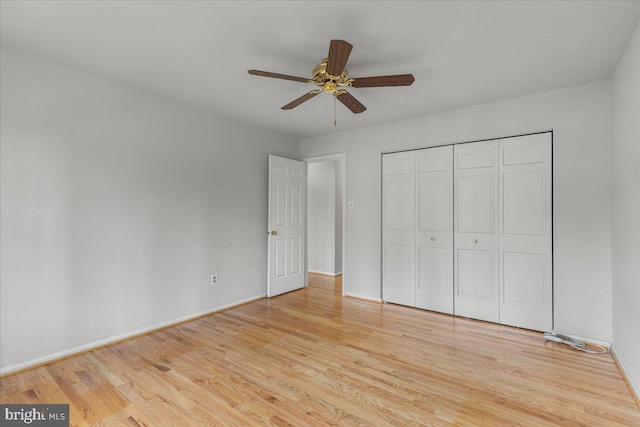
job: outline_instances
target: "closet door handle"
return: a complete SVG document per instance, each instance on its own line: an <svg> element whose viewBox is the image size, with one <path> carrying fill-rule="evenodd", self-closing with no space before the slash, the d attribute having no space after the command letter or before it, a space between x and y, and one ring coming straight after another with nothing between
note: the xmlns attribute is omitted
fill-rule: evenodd
<svg viewBox="0 0 640 427"><path fill-rule="evenodd" d="M473 239L473 243L475 244L479 242L478 241L477 239Z"/></svg>
<svg viewBox="0 0 640 427"><path fill-rule="evenodd" d="M431 241L435 241L435 237L431 237L430 241L431 239Z"/></svg>

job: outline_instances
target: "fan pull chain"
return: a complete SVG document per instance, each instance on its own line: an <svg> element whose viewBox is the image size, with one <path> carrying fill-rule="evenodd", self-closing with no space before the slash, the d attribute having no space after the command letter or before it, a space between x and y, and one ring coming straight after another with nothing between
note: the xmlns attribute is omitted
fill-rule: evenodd
<svg viewBox="0 0 640 427"><path fill-rule="evenodd" d="M334 127L337 126L337 96L338 95L334 94Z"/></svg>

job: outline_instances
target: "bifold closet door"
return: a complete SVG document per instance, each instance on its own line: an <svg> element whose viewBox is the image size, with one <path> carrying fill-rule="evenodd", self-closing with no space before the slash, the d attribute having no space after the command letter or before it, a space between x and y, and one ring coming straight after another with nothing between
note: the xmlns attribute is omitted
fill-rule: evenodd
<svg viewBox="0 0 640 427"><path fill-rule="evenodd" d="M415 278L415 151L410 151L383 155L383 204L382 208L383 232L383 301L411 306L415 306L416 283Z"/></svg>
<svg viewBox="0 0 640 427"><path fill-rule="evenodd" d="M440 147L383 155L383 301L542 331L553 330L552 270L551 133L540 134Z"/></svg>
<svg viewBox="0 0 640 427"><path fill-rule="evenodd" d="M500 318L499 291L499 275L498 198L498 140L480 142L456 145L454 151L454 263L455 267L454 296L455 315L499 323Z"/></svg>
<svg viewBox="0 0 640 427"><path fill-rule="evenodd" d="M453 314L453 146L446 146L420 150L416 151L416 249L416 306L424 309Z"/></svg>
<svg viewBox="0 0 640 427"><path fill-rule="evenodd" d="M551 133L533 135L503 139L499 141L500 158L500 265L500 323L542 331L552 331L552 247L551 164Z"/></svg>

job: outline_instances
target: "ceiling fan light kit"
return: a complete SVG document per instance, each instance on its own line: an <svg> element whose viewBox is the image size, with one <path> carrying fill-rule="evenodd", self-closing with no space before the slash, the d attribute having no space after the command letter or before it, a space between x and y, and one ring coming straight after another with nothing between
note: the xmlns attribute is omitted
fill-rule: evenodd
<svg viewBox="0 0 640 427"><path fill-rule="evenodd" d="M257 70L249 70L248 73L253 75L295 81L305 83L311 83L320 87L305 94L282 107L283 110L290 110L323 92L333 95L339 101L355 114L363 113L367 108L342 87L366 88L371 87L410 86L414 81L413 74L383 76L359 78L349 78L348 72L345 67L353 46L344 40L331 40L327 58L314 68L311 79Z"/></svg>

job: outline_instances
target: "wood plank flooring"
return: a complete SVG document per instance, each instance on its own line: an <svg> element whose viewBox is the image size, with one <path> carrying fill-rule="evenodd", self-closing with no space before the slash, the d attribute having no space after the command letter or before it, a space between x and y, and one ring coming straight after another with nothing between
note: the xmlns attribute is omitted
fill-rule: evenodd
<svg viewBox="0 0 640 427"><path fill-rule="evenodd" d="M0 379L0 401L4 403L70 403L71 425L138 426L297 426L589 426L640 426L640 412L610 355L588 355L543 339L542 334L403 307L342 298L334 285L313 283L310 287L271 299L266 299Z"/></svg>
<svg viewBox="0 0 640 427"><path fill-rule="evenodd" d="M335 292L342 293L342 275L337 276L333 277L331 276L314 273L308 273L308 286L316 288L323 289Z"/></svg>

